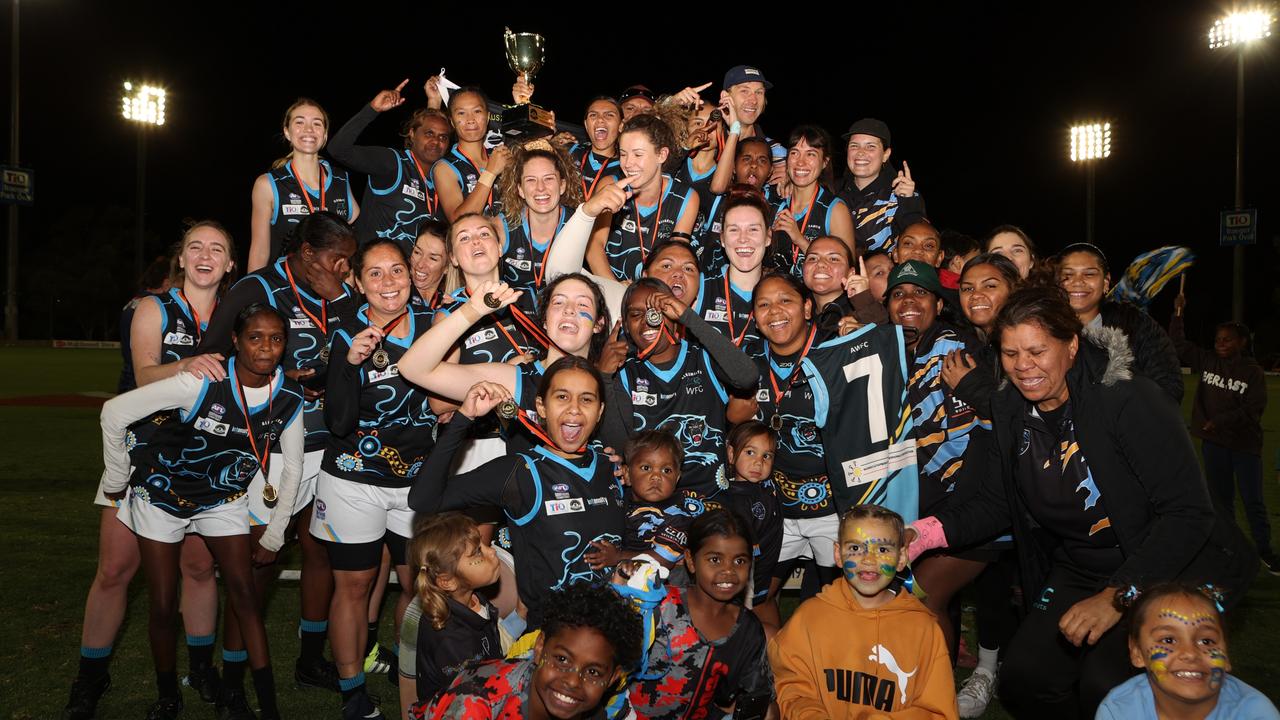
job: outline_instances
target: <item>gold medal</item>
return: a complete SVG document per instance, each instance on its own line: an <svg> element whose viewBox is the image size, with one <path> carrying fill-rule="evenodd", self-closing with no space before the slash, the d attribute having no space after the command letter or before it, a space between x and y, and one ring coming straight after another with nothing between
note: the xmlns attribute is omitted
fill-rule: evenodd
<svg viewBox="0 0 1280 720"><path fill-rule="evenodd" d="M372 366L379 370L385 369L390 364L390 359L389 355L383 347L379 346L374 352L371 357Z"/></svg>
<svg viewBox="0 0 1280 720"><path fill-rule="evenodd" d="M501 302L495 294L491 293L486 293L483 298L483 301L486 306L492 309L497 309L501 304Z"/></svg>
<svg viewBox="0 0 1280 720"><path fill-rule="evenodd" d="M519 411L519 409L516 403L510 400L506 400L499 404L496 410L497 415L501 418L507 420L513 419Z"/></svg>
<svg viewBox="0 0 1280 720"><path fill-rule="evenodd" d="M278 494L274 486L268 482L264 485L262 493L265 504L269 507L271 507L275 505L278 499Z"/></svg>
<svg viewBox="0 0 1280 720"><path fill-rule="evenodd" d="M327 364L329 360L330 356L330 349L328 345L323 346L319 353L319 358L322 363Z"/></svg>
<svg viewBox="0 0 1280 720"><path fill-rule="evenodd" d="M775 431L781 431L783 426L783 422L780 414L775 413L771 416L769 426Z"/></svg>
<svg viewBox="0 0 1280 720"><path fill-rule="evenodd" d="M661 312L655 308L648 308L644 317L646 325L650 327L657 327L662 324L663 316Z"/></svg>

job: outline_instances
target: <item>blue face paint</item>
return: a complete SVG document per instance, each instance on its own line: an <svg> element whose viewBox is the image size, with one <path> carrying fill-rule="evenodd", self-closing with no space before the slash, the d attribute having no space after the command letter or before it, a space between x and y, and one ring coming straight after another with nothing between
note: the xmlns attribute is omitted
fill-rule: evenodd
<svg viewBox="0 0 1280 720"><path fill-rule="evenodd" d="M851 583L857 581L858 565L857 561L845 561L842 567L845 580Z"/></svg>
<svg viewBox="0 0 1280 720"><path fill-rule="evenodd" d="M583 310L579 310L578 313L579 316L585 319L590 323L594 323L594 317L588 312Z"/></svg>

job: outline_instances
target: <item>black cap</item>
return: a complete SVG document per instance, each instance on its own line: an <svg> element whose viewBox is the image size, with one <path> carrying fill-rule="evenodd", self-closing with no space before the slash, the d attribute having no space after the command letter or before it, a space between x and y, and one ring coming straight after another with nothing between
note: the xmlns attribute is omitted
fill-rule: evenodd
<svg viewBox="0 0 1280 720"><path fill-rule="evenodd" d="M735 85L750 82L761 82L766 90L771 89L774 85L766 79L762 72L757 67L746 65L740 65L732 68L725 73L722 89L726 90Z"/></svg>
<svg viewBox="0 0 1280 720"><path fill-rule="evenodd" d="M643 85L634 85L627 88L622 94L619 99L619 103L624 102L633 97L642 97L648 100L652 103L656 102L656 97L652 90Z"/></svg>
<svg viewBox="0 0 1280 720"><path fill-rule="evenodd" d="M872 118L864 118L853 123L841 138L847 141L852 135L859 134L870 135L881 139L886 147L891 147L891 138L889 129L886 123L880 120Z"/></svg>

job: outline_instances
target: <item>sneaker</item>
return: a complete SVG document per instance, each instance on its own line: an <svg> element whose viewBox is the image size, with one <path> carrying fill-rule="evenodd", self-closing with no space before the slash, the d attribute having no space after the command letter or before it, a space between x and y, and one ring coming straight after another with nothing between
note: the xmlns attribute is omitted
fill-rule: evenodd
<svg viewBox="0 0 1280 720"><path fill-rule="evenodd" d="M364 661L363 670L366 675L385 674L391 670L392 666L390 661L387 656L391 654L387 651L384 651L379 644L375 643L371 648Z"/></svg>
<svg viewBox="0 0 1280 720"><path fill-rule="evenodd" d="M342 720L387 720L366 692L359 692L351 697L342 707Z"/></svg>
<svg viewBox="0 0 1280 720"><path fill-rule="evenodd" d="M323 658L308 659L298 658L295 664L295 682L298 689L311 688L339 692L338 676L335 664Z"/></svg>
<svg viewBox="0 0 1280 720"><path fill-rule="evenodd" d="M217 699L215 714L216 720L258 720L247 702L247 697L243 689L224 689Z"/></svg>
<svg viewBox="0 0 1280 720"><path fill-rule="evenodd" d="M182 684L195 690L203 702L212 704L218 700L221 684L220 676L217 668L213 664L202 668L193 668L182 680Z"/></svg>
<svg viewBox="0 0 1280 720"><path fill-rule="evenodd" d="M96 680L77 677L73 683L68 701L62 713L62 720L93 720L96 716L96 707L101 698L111 686L110 674L105 674Z"/></svg>
<svg viewBox="0 0 1280 720"><path fill-rule="evenodd" d="M175 720L181 715L183 708L183 702L181 697L161 697L151 706L144 720Z"/></svg>
<svg viewBox="0 0 1280 720"><path fill-rule="evenodd" d="M996 676L984 669L977 669L966 680L956 695L960 718L978 718L984 714L993 696L996 685Z"/></svg>

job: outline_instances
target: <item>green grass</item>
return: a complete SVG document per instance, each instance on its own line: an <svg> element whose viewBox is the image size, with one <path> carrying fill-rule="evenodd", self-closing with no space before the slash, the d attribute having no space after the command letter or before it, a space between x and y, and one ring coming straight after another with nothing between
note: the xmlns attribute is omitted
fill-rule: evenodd
<svg viewBox="0 0 1280 720"><path fill-rule="evenodd" d="M57 718L76 669L83 602L96 568L98 509L90 502L102 467L96 408L0 407L0 504L5 510L0 526L0 543L5 549L5 562L0 567L0 605L7 616L0 626L0 694L6 701L0 716L14 719ZM0 397L113 391L120 361L115 351L6 348L0 352ZM1280 662L1274 649L1280 634L1280 579L1262 573L1231 620L1230 645L1235 674L1274 698L1280 695ZM146 635L145 591L141 579L134 579L126 623L117 642L112 667L114 685L99 707L101 718L141 718L155 695ZM282 706L288 717L337 717L337 696L313 691L296 691L292 685L292 660L296 655L297 585L281 582L269 605L268 627ZM1270 377L1264 462L1267 467L1266 490L1273 525L1280 531L1280 496L1271 462L1280 443L1280 381ZM396 692L383 678L372 678L369 684L388 710L397 707ZM212 714L188 691L186 718ZM297 565L296 550L281 557L286 565ZM1007 718L994 704L986 718ZM383 623L384 642L390 642L390 622ZM1188 382L1188 405L1195 384ZM977 648L970 633L969 648Z"/></svg>

